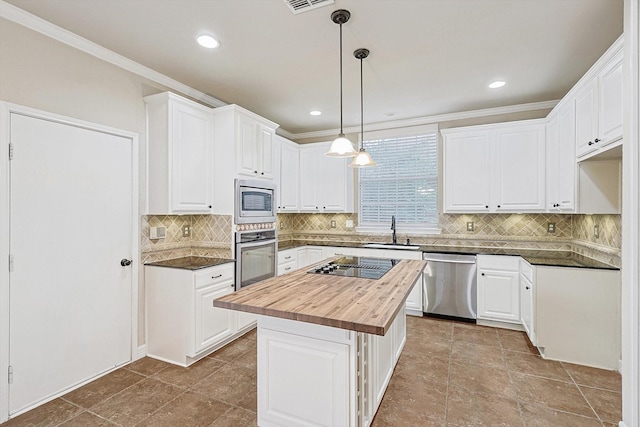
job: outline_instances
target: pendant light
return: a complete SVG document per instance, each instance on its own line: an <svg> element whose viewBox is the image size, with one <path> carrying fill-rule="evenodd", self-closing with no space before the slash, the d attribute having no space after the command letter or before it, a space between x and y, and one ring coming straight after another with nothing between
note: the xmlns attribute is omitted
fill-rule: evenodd
<svg viewBox="0 0 640 427"><path fill-rule="evenodd" d="M360 60L361 100L361 134L360 149L357 155L349 165L349 167L359 168L364 167L377 166L377 164L365 150L364 147L363 112L363 59L367 58L370 53L368 49L361 48L354 51L354 57Z"/></svg>
<svg viewBox="0 0 640 427"><path fill-rule="evenodd" d="M340 26L340 132L337 138L332 143L328 152L326 152L324 156L342 158L349 157L353 157L358 154L355 150L350 140L346 138L343 132L343 99L342 76L342 24L347 23L350 17L350 12L343 9L334 11L331 15L332 21Z"/></svg>

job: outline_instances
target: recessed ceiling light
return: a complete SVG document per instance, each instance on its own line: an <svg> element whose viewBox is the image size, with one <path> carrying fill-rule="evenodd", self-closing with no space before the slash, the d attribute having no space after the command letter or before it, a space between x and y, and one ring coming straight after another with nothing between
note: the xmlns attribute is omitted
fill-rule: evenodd
<svg viewBox="0 0 640 427"><path fill-rule="evenodd" d="M210 48L211 49L216 48L219 46L219 42L214 38L210 35L205 34L198 36L196 39L198 43L202 46L206 48Z"/></svg>
<svg viewBox="0 0 640 427"><path fill-rule="evenodd" d="M322 112L317 110L312 110L314 111L310 111L309 114L313 116L318 116L322 114Z"/></svg>
<svg viewBox="0 0 640 427"><path fill-rule="evenodd" d="M488 85L488 87L494 89L502 87L506 84L504 81L494 81Z"/></svg>

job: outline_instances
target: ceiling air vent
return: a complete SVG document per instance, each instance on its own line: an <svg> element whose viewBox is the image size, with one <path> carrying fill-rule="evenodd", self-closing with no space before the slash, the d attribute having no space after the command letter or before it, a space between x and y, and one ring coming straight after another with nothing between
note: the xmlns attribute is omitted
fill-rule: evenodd
<svg viewBox="0 0 640 427"><path fill-rule="evenodd" d="M290 9L294 14L299 14L299 13L315 9L320 7L329 5L334 3L334 0L284 0Z"/></svg>

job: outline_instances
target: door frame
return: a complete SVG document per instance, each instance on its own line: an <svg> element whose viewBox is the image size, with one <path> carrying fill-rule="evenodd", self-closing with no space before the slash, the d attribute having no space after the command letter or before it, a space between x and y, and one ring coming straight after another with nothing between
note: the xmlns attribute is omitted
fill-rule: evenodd
<svg viewBox="0 0 640 427"><path fill-rule="evenodd" d="M106 126L6 102L0 101L0 193L6 196L0 196L0 235L7 236L0 240L0 423L7 421L9 414L9 388L8 379L10 331L9 271L8 264L10 249L10 184L9 165L10 117L12 113L109 134L129 139L132 143L132 157L131 161L132 181L132 231L131 252L133 259L131 275L131 337L130 360L135 360L138 356L138 322L139 262L140 258L139 237L139 134ZM48 400L59 397L61 393Z"/></svg>

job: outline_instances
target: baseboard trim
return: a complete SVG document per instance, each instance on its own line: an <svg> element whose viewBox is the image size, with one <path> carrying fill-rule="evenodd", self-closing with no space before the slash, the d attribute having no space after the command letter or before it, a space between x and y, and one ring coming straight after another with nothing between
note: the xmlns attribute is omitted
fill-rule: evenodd
<svg viewBox="0 0 640 427"><path fill-rule="evenodd" d="M145 343L144 345L138 346L137 353L134 357L134 360L132 361L138 360L147 356L147 347Z"/></svg>

